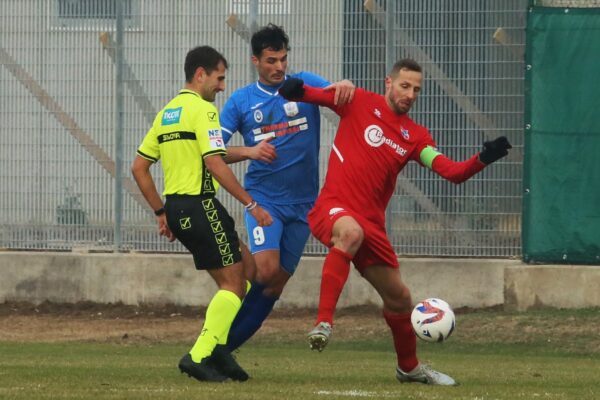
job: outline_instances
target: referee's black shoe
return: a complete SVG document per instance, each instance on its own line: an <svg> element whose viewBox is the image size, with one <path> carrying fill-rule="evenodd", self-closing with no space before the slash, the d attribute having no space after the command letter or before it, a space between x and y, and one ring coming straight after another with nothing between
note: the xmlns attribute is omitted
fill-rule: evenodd
<svg viewBox="0 0 600 400"><path fill-rule="evenodd" d="M213 366L219 373L228 377L236 381L245 381L249 379L249 375L244 370L237 362L226 345L217 345L209 358L209 365Z"/></svg>
<svg viewBox="0 0 600 400"><path fill-rule="evenodd" d="M221 374L209 365L209 357L203 358L199 364L193 361L189 352L182 357L179 363L179 368L182 373L186 373L190 377L192 377L200 381L209 382L223 382L229 379L228 377Z"/></svg>

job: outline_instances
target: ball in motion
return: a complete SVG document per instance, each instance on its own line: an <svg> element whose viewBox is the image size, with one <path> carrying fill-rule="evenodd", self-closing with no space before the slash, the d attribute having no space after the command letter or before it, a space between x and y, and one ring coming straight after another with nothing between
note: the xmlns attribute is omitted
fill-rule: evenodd
<svg viewBox="0 0 600 400"><path fill-rule="evenodd" d="M448 303L438 298L428 298L417 304L414 308L411 314L411 322L416 335L421 339L430 342L441 342L447 339L452 333L455 327L455 315Z"/></svg>

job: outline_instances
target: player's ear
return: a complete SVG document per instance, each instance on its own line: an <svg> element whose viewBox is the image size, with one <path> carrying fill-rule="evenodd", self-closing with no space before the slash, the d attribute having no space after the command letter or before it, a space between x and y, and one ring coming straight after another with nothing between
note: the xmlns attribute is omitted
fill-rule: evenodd
<svg viewBox="0 0 600 400"><path fill-rule="evenodd" d="M252 55L251 58L251 60L254 66L257 67L259 63L259 58L254 55Z"/></svg>
<svg viewBox="0 0 600 400"><path fill-rule="evenodd" d="M198 82L202 82L202 81L206 75L206 70L202 67L198 67L195 72L194 75L194 81Z"/></svg>
<svg viewBox="0 0 600 400"><path fill-rule="evenodd" d="M384 79L385 85L386 92L391 86L392 82L392 78L390 76L386 76L385 81Z"/></svg>

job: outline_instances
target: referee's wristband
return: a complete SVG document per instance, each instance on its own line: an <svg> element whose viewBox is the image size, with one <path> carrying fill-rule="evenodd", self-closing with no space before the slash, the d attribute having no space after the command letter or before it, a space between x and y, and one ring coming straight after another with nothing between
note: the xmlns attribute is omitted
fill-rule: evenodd
<svg viewBox="0 0 600 400"><path fill-rule="evenodd" d="M258 204L256 201L252 200L251 202L244 206L244 208L248 211L250 211L256 208Z"/></svg>
<svg viewBox="0 0 600 400"><path fill-rule="evenodd" d="M160 209L154 211L154 213L157 217L158 216L165 214L165 212L166 212L164 207L163 207L159 208Z"/></svg>

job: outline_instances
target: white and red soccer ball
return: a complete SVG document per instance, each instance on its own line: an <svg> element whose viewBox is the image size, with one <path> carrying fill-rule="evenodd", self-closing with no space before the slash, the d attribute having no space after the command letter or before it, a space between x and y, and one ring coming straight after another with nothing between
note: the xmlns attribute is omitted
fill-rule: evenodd
<svg viewBox="0 0 600 400"><path fill-rule="evenodd" d="M416 335L421 339L430 342L441 342L447 339L452 333L455 327L455 315L448 303L438 298L428 298L417 304L414 308L411 314L411 322Z"/></svg>

